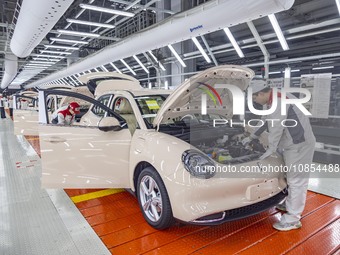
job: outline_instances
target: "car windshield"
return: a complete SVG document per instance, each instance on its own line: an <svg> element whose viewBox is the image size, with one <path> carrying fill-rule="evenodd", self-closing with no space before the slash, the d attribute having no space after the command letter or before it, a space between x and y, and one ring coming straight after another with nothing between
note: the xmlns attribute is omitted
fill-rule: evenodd
<svg viewBox="0 0 340 255"><path fill-rule="evenodd" d="M151 126L154 119L165 100L168 95L147 95L143 96L135 97L135 99L140 110L143 118L146 122L148 124Z"/></svg>

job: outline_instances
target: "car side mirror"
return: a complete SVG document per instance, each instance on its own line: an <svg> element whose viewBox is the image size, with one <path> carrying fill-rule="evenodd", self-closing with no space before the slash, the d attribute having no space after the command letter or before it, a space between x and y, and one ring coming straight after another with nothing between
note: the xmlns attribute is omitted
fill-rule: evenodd
<svg viewBox="0 0 340 255"><path fill-rule="evenodd" d="M105 132L112 131L118 131L122 129L119 122L116 118L110 117L104 117L98 124L99 131L100 130Z"/></svg>

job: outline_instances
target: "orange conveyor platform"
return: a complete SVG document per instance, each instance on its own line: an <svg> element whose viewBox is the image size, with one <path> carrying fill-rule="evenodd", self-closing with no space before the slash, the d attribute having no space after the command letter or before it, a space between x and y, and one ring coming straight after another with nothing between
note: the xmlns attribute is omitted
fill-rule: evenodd
<svg viewBox="0 0 340 255"><path fill-rule="evenodd" d="M340 255L340 200L313 192L308 192L307 201L302 220L303 228L286 232L280 232L272 228L272 224L279 219L280 212L273 208L259 214L241 220L229 222L216 226L209 227L178 224L165 231L158 231L149 226L144 219L138 205L137 199L124 190L103 190L69 189L65 190L85 218L112 254L199 254L300 254L335 254ZM39 141L38 137L27 136L26 138L40 155Z"/></svg>

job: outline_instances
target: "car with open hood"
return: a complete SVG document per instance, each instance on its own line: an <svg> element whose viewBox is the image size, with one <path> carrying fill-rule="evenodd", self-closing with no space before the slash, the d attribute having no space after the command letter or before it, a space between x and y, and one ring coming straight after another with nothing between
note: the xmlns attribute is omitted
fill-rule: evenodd
<svg viewBox="0 0 340 255"><path fill-rule="evenodd" d="M66 91L39 91L40 102L51 95L59 95L77 97L92 104L90 108L77 125L65 126L51 124L46 109L46 104L39 103L40 121L39 131L42 162L42 185L46 188L125 188L135 193L145 220L154 228L163 229L171 226L175 219L188 223L206 225L217 224L255 214L274 206L286 197L286 181L280 172L263 171L267 165L280 166L283 162L280 156L259 160L264 151L263 145L258 141L246 146L241 143L245 130L244 126L213 125L215 120L225 120L238 119L233 114L233 95L225 85L233 85L245 92L254 75L253 71L247 68L229 65L210 68L201 72L187 80L173 91L142 88L137 80L127 75L115 73L91 73L79 78L83 83L91 83L95 93L95 99ZM241 169L253 170L247 172Z"/></svg>

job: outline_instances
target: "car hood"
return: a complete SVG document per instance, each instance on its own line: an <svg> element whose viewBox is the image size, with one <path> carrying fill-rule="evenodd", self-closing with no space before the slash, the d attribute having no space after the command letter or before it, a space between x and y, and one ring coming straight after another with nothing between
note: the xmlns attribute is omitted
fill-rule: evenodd
<svg viewBox="0 0 340 255"><path fill-rule="evenodd" d="M211 68L201 72L187 80L183 84L176 88L172 94L168 97L159 110L153 122L153 126L156 127L165 122L173 118L187 114L201 113L202 98L202 94L206 94L207 102L207 114L216 114L224 116L228 118L232 117L232 104L233 100L231 92L226 88L219 88L219 85L227 85L225 84L236 86L243 91L245 91L254 75L254 73L251 69L244 67L232 65L223 65Z"/></svg>

